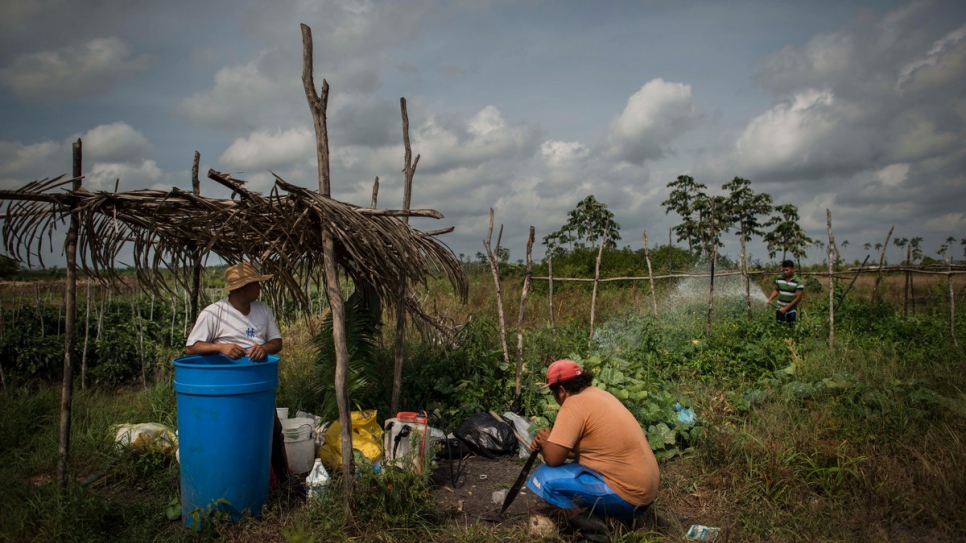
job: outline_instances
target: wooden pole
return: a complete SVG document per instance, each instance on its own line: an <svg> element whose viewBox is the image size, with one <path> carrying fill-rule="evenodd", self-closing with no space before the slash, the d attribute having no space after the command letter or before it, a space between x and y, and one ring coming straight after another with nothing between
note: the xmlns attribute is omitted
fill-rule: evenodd
<svg viewBox="0 0 966 543"><path fill-rule="evenodd" d="M406 320L405 306L406 290L406 274L401 271L399 289L397 293L395 343L393 385L390 408L391 413L397 413L400 407L402 384L402 372L404 360L404 336ZM408 113L406 101L404 97L400 99L401 118L404 147L404 179L403 210L408 211L411 206L412 180L420 158L418 154L413 160L410 141ZM403 220L407 225L409 221L408 216L404 216ZM375 203L376 189L374 189L373 198L373 205ZM376 179L376 188L379 183Z"/></svg>
<svg viewBox="0 0 966 543"><path fill-rule="evenodd" d="M950 331L953 344L958 347L958 342L955 327L955 294L952 279L953 275L950 263L951 259L947 259L947 264L949 267L949 273L946 275L948 287L950 304Z"/></svg>
<svg viewBox="0 0 966 543"><path fill-rule="evenodd" d="M353 482L353 470L351 408L348 392L347 379L349 357L346 340L344 307L335 258L333 236L328 226L323 222L322 229L323 262L327 296L330 304L333 327L333 340L336 360L335 383L335 390L341 428L341 441L344 499L347 505L352 492ZM323 80L320 97L315 90L313 74L313 47L311 30L306 24L300 24L303 47L303 69L302 76L303 86L313 119L316 134L318 169L319 194L326 198L330 198L330 176L326 118L327 103L329 87L327 81Z"/></svg>
<svg viewBox="0 0 966 543"><path fill-rule="evenodd" d="M0 392L6 393L7 389L7 381L4 369L3 368L3 360L0 358ZM0 342L2 342L5 332L4 324L5 326L4 313L2 303L0 303ZM3 287L0 287L0 300L2 300L2 291Z"/></svg>
<svg viewBox="0 0 966 543"><path fill-rule="evenodd" d="M535 228L531 224L526 253L526 270L521 295L517 333L517 365L516 370L515 393L513 404L512 411L519 412L521 405L523 357L524 323L525 307L532 276L532 250L535 234Z"/></svg>
<svg viewBox="0 0 966 543"><path fill-rule="evenodd" d="M834 303L835 278L834 271L834 265L837 255L837 249L832 231L831 214L829 209L826 209L827 215L828 255L829 303L829 315L828 319L829 325L829 346L831 349L834 345L834 314L835 310Z"/></svg>
<svg viewBox="0 0 966 543"><path fill-rule="evenodd" d="M192 323L196 322L199 314L199 304L201 284L202 264L202 256L198 247L193 247L192 256L192 276L190 294L190 319ZM200 152L195 151L194 155L192 171L192 188L194 195L200 196L199 163L200 165Z"/></svg>
<svg viewBox="0 0 966 543"><path fill-rule="evenodd" d="M910 292L910 281L911 275L910 271L906 270L904 274L905 275L904 294L903 312L904 316L908 316L908 311ZM906 260L907 264L911 264L911 244L907 246L907 256Z"/></svg>
<svg viewBox="0 0 966 543"><path fill-rule="evenodd" d="M548 276L549 298L549 311L551 330L553 331L555 328L554 303L553 298L553 282L552 253L548 258Z"/></svg>
<svg viewBox="0 0 966 543"><path fill-rule="evenodd" d="M375 209L377 205L378 194L379 190L379 178L380 177L376 176L374 182L372 190L371 201L370 209L371 208ZM405 122L408 126L408 117ZM408 221L408 217L404 218Z"/></svg>
<svg viewBox="0 0 966 543"><path fill-rule="evenodd" d="M708 309L706 331L706 340L710 341L713 318L714 292L714 280L717 255L717 238L715 230L715 207L712 200L711 209L711 220L712 230L711 234L712 246L712 250L710 270L709 304Z"/></svg>
<svg viewBox="0 0 966 543"><path fill-rule="evenodd" d="M744 279L745 287L745 296L746 300L748 321L751 322L753 318L752 306L750 296L750 280L747 269L746 243L745 234L745 226L742 222L740 236L741 252L741 271Z"/></svg>
<svg viewBox="0 0 966 543"><path fill-rule="evenodd" d="M81 355L81 388L82 390L86 389L86 383L87 355L90 327L91 303L91 281L88 276L86 283L86 294L85 298L86 302L85 314L85 331L83 345Z"/></svg>
<svg viewBox="0 0 966 543"><path fill-rule="evenodd" d="M483 242L485 247L494 281L500 331L500 338L504 356L504 362L509 366L509 356L506 338L506 329L502 298L499 267L499 260L491 249L491 242L494 223L494 211L490 207L490 218L489 227L487 235ZM496 251L499 252L500 243L503 229L502 224L497 239Z"/></svg>
<svg viewBox="0 0 966 543"><path fill-rule="evenodd" d="M590 312L590 327L589 332L588 347L592 344L593 340L595 320L596 300L599 287L600 273L600 269L602 254L607 239L606 234L602 236L601 242L596 260L595 269L595 274L592 294L592 298Z"/></svg>
<svg viewBox="0 0 966 543"><path fill-rule="evenodd" d="M660 320L659 316L655 290L654 279L651 261L649 257L649 252L647 232L646 229L643 233L644 253L648 271L649 282L654 314L659 326L660 326Z"/></svg>
<svg viewBox="0 0 966 543"><path fill-rule="evenodd" d="M882 278L882 270L884 263L885 252L894 229L894 224L888 231L885 242L881 249L879 261L878 274L872 290L870 309L870 316L873 312L877 301L877 290Z"/></svg>
<svg viewBox="0 0 966 543"><path fill-rule="evenodd" d="M63 374L58 457L57 466L57 478L61 492L66 492L67 488L68 467L70 444L72 398L73 394L73 379L75 340L77 259L77 242L79 223L77 216L73 214L74 206L73 202L69 207L71 213L68 231L65 241L65 251L67 262L66 321L64 339ZM82 142L79 138L73 145L73 190L78 191L81 187L82 163Z"/></svg>

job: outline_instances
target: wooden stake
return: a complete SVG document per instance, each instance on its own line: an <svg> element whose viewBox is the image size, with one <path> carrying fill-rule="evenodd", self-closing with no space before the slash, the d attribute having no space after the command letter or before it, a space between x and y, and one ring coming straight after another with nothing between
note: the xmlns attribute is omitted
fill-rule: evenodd
<svg viewBox="0 0 966 543"><path fill-rule="evenodd" d="M955 327L955 294L953 286L952 277L953 277L952 270L950 263L950 259L947 259L947 264L949 271L947 275L947 280L950 304L950 331L953 344L958 347L958 342Z"/></svg>
<svg viewBox="0 0 966 543"><path fill-rule="evenodd" d="M715 207L712 201L711 208L711 220L712 230L711 234L712 246L712 250L710 272L709 303L707 318L706 333L706 340L710 341L713 318L714 294L714 282L717 253L717 245L715 229Z"/></svg>
<svg viewBox="0 0 966 543"><path fill-rule="evenodd" d="M524 318L526 301L531 282L532 274L532 247L534 242L535 232L535 228L531 224L526 253L526 271L521 293L517 333L517 363L516 372L515 393L513 405L513 411L517 411L520 407L522 388L523 348L524 330Z"/></svg>
<svg viewBox="0 0 966 543"><path fill-rule="evenodd" d="M499 262L497 257L491 249L491 243L494 221L494 211L490 207L490 218L489 227L487 235L483 242L488 258L495 285L500 333L501 344L504 355L504 362L509 366L509 356L506 335L506 329L502 298L499 267ZM501 225L497 240L496 251L499 252L500 244L503 228Z"/></svg>
<svg viewBox="0 0 966 543"><path fill-rule="evenodd" d="M393 381L393 388L391 397L390 412L395 413L399 411L402 385L402 373L404 358L404 334L406 321L405 304L405 299L407 295L406 276L404 272L400 276L400 286L397 294L395 351ZM412 180L420 157L418 154L413 160L410 141L408 113L406 101L404 97L400 99L401 118L404 148L404 179L403 210L408 211L411 207ZM372 205L375 206L378 187L378 177L373 190ZM409 216L404 216L403 221L408 224Z"/></svg>
<svg viewBox="0 0 966 543"><path fill-rule="evenodd" d="M86 298L85 332L81 357L81 388L82 390L86 389L86 371L87 367L86 363L90 325L91 301L91 281L88 277L86 287Z"/></svg>
<svg viewBox="0 0 966 543"><path fill-rule="evenodd" d="M345 312L335 258L333 235L328 226L323 223L322 232L324 273L326 284L326 290L331 309L333 328L333 339L336 359L335 390L341 428L341 441L344 501L348 504L349 497L352 493L353 481L353 473L351 411L347 380L349 356L347 348L344 320ZM323 197L330 198L330 181L329 158L326 122L326 112L329 87L327 81L323 80L321 97L316 93L312 71L313 49L311 30L307 25L301 23L301 29L303 48L303 69L302 78L304 90L312 115L316 133L319 191Z"/></svg>
<svg viewBox="0 0 966 543"><path fill-rule="evenodd" d="M588 347L592 345L594 332L595 318L596 301L600 277L600 268L603 250L607 239L606 234L603 234L595 265L595 273L590 312L590 327L589 332Z"/></svg>
<svg viewBox="0 0 966 543"><path fill-rule="evenodd" d="M829 325L829 347L832 348L834 344L834 290L835 284L834 265L837 255L837 251L831 225L831 214L829 209L826 209L827 215L828 255L829 293L829 315L828 319Z"/></svg>
<svg viewBox="0 0 966 543"><path fill-rule="evenodd" d="M190 320L192 323L196 322L200 311L199 304L201 283L202 265L202 256L198 247L193 247L192 256L192 275L190 291ZM192 171L192 182L193 192L196 196L200 196L200 181L198 176L200 159L200 152L195 150Z"/></svg>
<svg viewBox="0 0 966 543"><path fill-rule="evenodd" d="M649 282L654 314L659 326L660 326L660 321L656 299L654 280L653 272L650 258L649 257L648 239L646 229L643 233L644 253L648 271Z"/></svg>
<svg viewBox="0 0 966 543"><path fill-rule="evenodd" d="M551 329L553 331L555 328L554 303L553 298L553 277L552 258L552 254L548 258L548 260L549 304L549 313Z"/></svg>
<svg viewBox="0 0 966 543"><path fill-rule="evenodd" d="M872 290L870 309L870 315L873 314L874 309L877 302L877 290L882 278L882 268L883 268L885 252L894 229L894 225L890 227L890 229L886 237L885 243L882 247L879 260L878 274Z"/></svg>
<svg viewBox="0 0 966 543"><path fill-rule="evenodd" d="M742 222L740 236L741 248L741 270L745 284L745 294L747 309L747 316L750 323L753 319L752 306L750 296L750 279L747 270L746 244L745 233L745 226Z"/></svg>
<svg viewBox="0 0 966 543"><path fill-rule="evenodd" d="M67 491L68 476L67 471L70 446L71 414L73 394L73 379L75 339L77 258L78 217L71 213L69 226L65 241L65 251L67 262L66 322L65 326L63 366L62 397L60 415L60 429L57 468L57 477L60 491L63 493ZM79 191L81 187L82 163L82 143L79 138L73 145L73 191ZM73 211L73 203L68 210Z"/></svg>

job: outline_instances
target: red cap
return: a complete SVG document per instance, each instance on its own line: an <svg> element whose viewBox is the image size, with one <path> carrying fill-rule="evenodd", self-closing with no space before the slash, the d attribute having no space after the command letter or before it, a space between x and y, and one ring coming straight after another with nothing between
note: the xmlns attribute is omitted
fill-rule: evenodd
<svg viewBox="0 0 966 543"><path fill-rule="evenodd" d="M553 362L547 369L547 384L540 388L545 388L576 377L583 373L581 367L574 361L567 359L564 359Z"/></svg>

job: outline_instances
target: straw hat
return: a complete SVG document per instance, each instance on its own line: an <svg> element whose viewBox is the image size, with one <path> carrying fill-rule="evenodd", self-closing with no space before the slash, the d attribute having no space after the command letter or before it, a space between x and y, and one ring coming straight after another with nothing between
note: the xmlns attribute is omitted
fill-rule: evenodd
<svg viewBox="0 0 966 543"><path fill-rule="evenodd" d="M274 276L270 274L260 274L251 264L245 263L240 263L227 268L225 272L225 277L226 283L225 290L232 291L254 282L259 282L266 281Z"/></svg>

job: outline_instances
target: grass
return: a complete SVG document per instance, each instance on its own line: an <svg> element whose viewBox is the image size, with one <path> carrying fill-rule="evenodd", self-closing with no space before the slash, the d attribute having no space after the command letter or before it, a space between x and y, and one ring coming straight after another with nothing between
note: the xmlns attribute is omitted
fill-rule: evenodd
<svg viewBox="0 0 966 543"><path fill-rule="evenodd" d="M688 288L663 286L660 322L640 315L652 311L648 288L603 288L598 295L595 342L588 346L589 288L555 285L555 328L550 327L546 295L532 290L524 321L524 405L532 413L543 401L531 388L548 359L572 355L586 359L619 360L645 375L649 386L660 386L670 397L688 399L703 431L694 433L683 453L663 462L660 497L638 530L614 529L615 542L679 541L691 523L722 527L721 541L961 541L966 537L966 377L963 352L948 340L948 309L939 296L906 318L894 289L879 289L888 296L883 307L870 309L861 283L836 315L835 347L829 348L826 333L816 332L824 322L828 296L810 292L798 328L775 327L768 312L756 307L756 318L748 323L743 302L716 301L716 321L710 337L705 337L706 302L701 287ZM348 501L334 491L306 507L295 507L289 497L274 494L261 519L217 526L197 536L165 517L165 509L179 494L178 465L164 455L117 452L109 427L122 422L159 422L174 426L177 418L170 366L161 365L149 386L92 387L74 392L69 490L60 494L55 484L60 396L58 383L35 379L5 391L0 400L0 478L0 541L257 541L504 542L529 540L522 526L453 523L432 508L428 483L413 474L389 471L362 477ZM464 347L454 349L413 332L407 339L406 400L457 419L470 409L509 406L514 382L519 285L512 280L503 286L511 364L505 367L497 338L492 279L488 272L470 277L470 303L460 306L447 291L432 284L424 304L463 328ZM281 324L286 344L280 368L279 405L310 411L318 409L320 372L309 344L321 323L298 321ZM396 325L387 317L383 347L372 363L392 367L391 334ZM670 297L688 290L696 292L693 298ZM961 341L966 317L957 315Z"/></svg>

